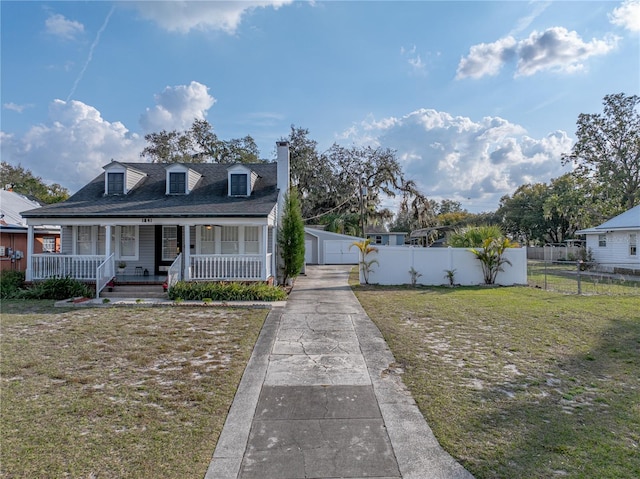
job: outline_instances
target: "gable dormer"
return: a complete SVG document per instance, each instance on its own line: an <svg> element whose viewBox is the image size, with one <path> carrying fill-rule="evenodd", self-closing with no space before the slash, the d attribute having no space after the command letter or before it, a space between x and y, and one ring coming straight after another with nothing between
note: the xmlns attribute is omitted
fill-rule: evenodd
<svg viewBox="0 0 640 479"><path fill-rule="evenodd" d="M202 175L183 164L176 163L166 167L166 195L187 195L193 190L200 179Z"/></svg>
<svg viewBox="0 0 640 479"><path fill-rule="evenodd" d="M237 197L247 197L251 195L254 187L259 175L244 165L240 164L236 164L227 169L228 175L228 196Z"/></svg>
<svg viewBox="0 0 640 479"><path fill-rule="evenodd" d="M105 173L105 183L104 194L109 196L116 195L127 195L146 175L146 174L136 169L121 163L112 160L112 162L104 167Z"/></svg>

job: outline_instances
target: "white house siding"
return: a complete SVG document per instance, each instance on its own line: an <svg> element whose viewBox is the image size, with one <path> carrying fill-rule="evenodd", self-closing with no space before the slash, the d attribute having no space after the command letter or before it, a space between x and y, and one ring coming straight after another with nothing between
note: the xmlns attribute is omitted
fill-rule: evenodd
<svg viewBox="0 0 640 479"><path fill-rule="evenodd" d="M125 175L126 179L126 187L127 191L132 190L137 184L145 175L141 172L140 172L131 168L126 171Z"/></svg>
<svg viewBox="0 0 640 479"><path fill-rule="evenodd" d="M61 229L61 253L66 254L73 254L73 226L63 226Z"/></svg>
<svg viewBox="0 0 640 479"><path fill-rule="evenodd" d="M616 268L640 270L640 258L637 254L635 257L629 255L629 236L632 231L625 231L621 232L611 232L603 233L606 237L606 247L599 246L599 234L590 234L586 235L587 249L592 251L594 260L598 265L599 270L610 272L614 272ZM636 233L637 241L640 241L640 229Z"/></svg>

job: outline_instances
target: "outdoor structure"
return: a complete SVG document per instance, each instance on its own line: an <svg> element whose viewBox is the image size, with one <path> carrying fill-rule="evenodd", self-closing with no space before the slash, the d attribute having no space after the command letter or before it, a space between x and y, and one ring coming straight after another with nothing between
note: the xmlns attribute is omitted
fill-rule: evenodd
<svg viewBox="0 0 640 479"><path fill-rule="evenodd" d="M270 281L276 274L276 237L284 196L288 190L290 173L289 146L287 142L277 142L277 163L245 164L179 163L169 164L112 162L104 167L104 172L64 202L30 210L23 213L28 225L27 251L31 257L26 274L27 281L38 281L54 276L67 276L88 282L95 282L97 293L116 275L116 267L122 267L127 275L151 275L168 277L169 285L180 279L211 281ZM45 224L61 225L61 254L35 254L35 228Z"/></svg>
<svg viewBox="0 0 640 479"><path fill-rule="evenodd" d="M0 193L0 271L8 270L25 271L28 262L27 253L27 244L28 228L25 220L19 213L27 209L39 208L40 204L10 190L2 189ZM42 225L34 229L33 236L33 253L54 253L60 249L60 227Z"/></svg>
<svg viewBox="0 0 640 479"><path fill-rule="evenodd" d="M305 227L305 263L322 265L331 264L358 264L359 260L359 251L357 247L351 245L355 242L362 241L362 238L341 234L334 233L309 227Z"/></svg>
<svg viewBox="0 0 640 479"><path fill-rule="evenodd" d="M592 252L594 261L598 263L597 268L602 271L608 272L633 273L640 274L640 257L638 253L638 243L640 239L640 204L596 227L576 231L576 234L585 235L587 250Z"/></svg>
<svg viewBox="0 0 640 479"><path fill-rule="evenodd" d="M371 244L379 245L392 246L401 246L405 244L405 241L408 234L407 232L389 232L382 230L372 230L366 232L365 237L371 240Z"/></svg>

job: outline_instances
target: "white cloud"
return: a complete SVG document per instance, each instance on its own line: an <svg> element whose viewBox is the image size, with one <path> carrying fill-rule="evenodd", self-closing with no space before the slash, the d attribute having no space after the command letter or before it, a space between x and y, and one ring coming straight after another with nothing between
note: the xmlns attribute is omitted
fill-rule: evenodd
<svg viewBox="0 0 640 479"><path fill-rule="evenodd" d="M272 7L277 9L283 5L290 3L294 0L271 0L267 1L235 1L215 2L183 1L135 2L135 5L142 16L155 22L164 29L181 33L188 33L191 29L202 30L220 30L231 34L235 32L242 20L244 14L258 8Z"/></svg>
<svg viewBox="0 0 640 479"><path fill-rule="evenodd" d="M144 147L144 141L139 135L131 134L121 122L109 122L102 118L100 112L94 108L79 101L66 102L62 100L54 100L50 106L48 123L34 126L21 137L9 134L2 133L1 147L3 160L15 165L20 163L48 183L59 183L74 192L102 172L102 167L113 159L124 161L140 161L139 154Z"/></svg>
<svg viewBox="0 0 640 479"><path fill-rule="evenodd" d="M596 39L586 42L574 31L569 31L562 27L553 27L541 32L534 31L527 39L516 41L511 35L490 44L484 43L472 46L468 56L461 59L457 72L457 79L468 78L480 78L487 75L497 75L505 63L517 57L517 67L515 76L529 76L542 71L548 70L568 73L572 73L584 69L584 61L593 56L606 54L617 46L619 38L608 34L602 40Z"/></svg>
<svg viewBox="0 0 640 479"><path fill-rule="evenodd" d="M614 9L612 13L609 16L611 23L622 27L634 32L640 32L640 0L625 0L620 7Z"/></svg>
<svg viewBox="0 0 640 479"><path fill-rule="evenodd" d="M72 40L84 32L84 26L79 22L66 19L62 14L51 14L45 22L46 32L55 36L57 36L66 40Z"/></svg>
<svg viewBox="0 0 640 479"><path fill-rule="evenodd" d="M24 110L33 106L32 104L24 104L22 105L11 102L9 102L3 104L3 108L9 110L14 111L20 113L22 113Z"/></svg>
<svg viewBox="0 0 640 479"><path fill-rule="evenodd" d="M475 78L479 78L486 75L494 75L498 74L503 65L515 56L517 43L514 37L509 36L492 43L482 43L471 47L469 55L461 60L458 66L457 74L456 78L464 78L468 77Z"/></svg>
<svg viewBox="0 0 640 479"><path fill-rule="evenodd" d="M455 117L447 113L430 109L420 109L399 118L375 121L368 119L350 130L349 138L358 143L365 141L370 144L395 149L408 177L416 182L423 193L434 199L454 199L470 205L485 205L478 210L496 209L501 196L512 193L521 184L532 182L546 182L568 171L561 163L561 155L571 150L572 142L564 131L556 131L540 139L530 138L523 127L498 117L488 117L475 121L467 117Z"/></svg>
<svg viewBox="0 0 640 479"><path fill-rule="evenodd" d="M617 46L618 38L610 35L601 40L593 39L589 42L584 42L575 31L569 31L561 26L547 29L544 33L534 32L528 38L520 43L517 75L529 76L543 70L565 71L569 73L583 69L583 62L590 57L596 55L603 55L611 51Z"/></svg>
<svg viewBox="0 0 640 479"><path fill-rule="evenodd" d="M146 132L153 132L163 130L184 130L189 128L195 119L204 119L207 111L216 101L208 92L208 87L193 80L189 85L180 85L172 87L167 87L159 94L155 95L156 106L152 108L147 108L140 121L141 125Z"/></svg>

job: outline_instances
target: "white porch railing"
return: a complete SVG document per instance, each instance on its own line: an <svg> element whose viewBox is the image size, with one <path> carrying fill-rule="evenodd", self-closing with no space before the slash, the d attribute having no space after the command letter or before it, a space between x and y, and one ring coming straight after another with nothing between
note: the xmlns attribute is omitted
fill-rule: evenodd
<svg viewBox="0 0 640 479"><path fill-rule="evenodd" d="M98 266L96 274L96 298L99 298L100 293L109 282L115 275L115 263L114 254L111 254L107 259Z"/></svg>
<svg viewBox="0 0 640 479"><path fill-rule="evenodd" d="M178 254L174 261L171 265L168 270L167 277L167 285L169 288L175 285L178 281L182 280L182 254Z"/></svg>
<svg viewBox="0 0 640 479"><path fill-rule="evenodd" d="M229 280L252 281L266 280L271 274L271 253L264 256L260 255L191 255L190 260L190 274L191 280L208 280L225 281Z"/></svg>
<svg viewBox="0 0 640 479"><path fill-rule="evenodd" d="M97 269L105 260L104 255L72 255L50 254L34 254L31 258L31 280L35 281L58 277L62 278L67 277L80 280L91 281L95 281L97 276Z"/></svg>

